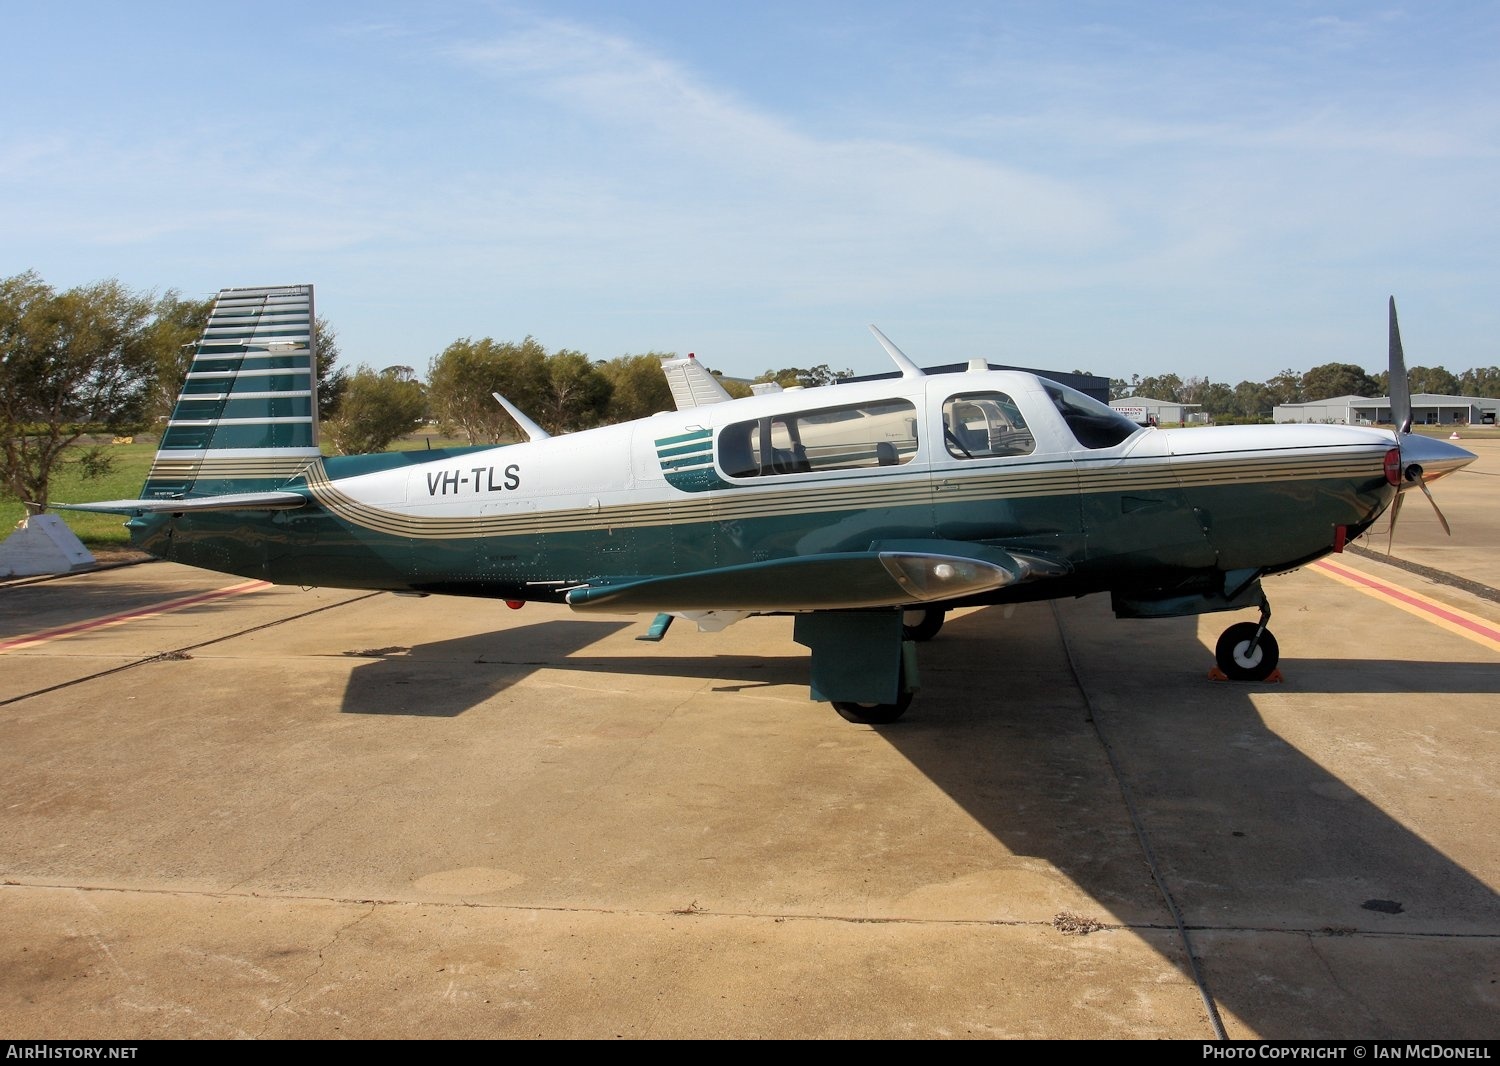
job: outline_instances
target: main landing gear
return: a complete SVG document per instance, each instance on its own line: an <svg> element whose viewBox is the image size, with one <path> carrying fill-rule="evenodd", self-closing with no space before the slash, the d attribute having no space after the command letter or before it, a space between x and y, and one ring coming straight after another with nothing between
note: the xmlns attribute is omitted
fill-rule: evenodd
<svg viewBox="0 0 1500 1066"><path fill-rule="evenodd" d="M868 611L822 611L797 614L794 624L794 640L811 649L811 698L831 703L840 717L855 723L881 725L893 723L907 711L919 682L914 641L907 634L906 620L899 609Z"/></svg>
<svg viewBox="0 0 1500 1066"><path fill-rule="evenodd" d="M897 721L909 707L913 698L913 693L907 686L907 675L904 664L898 674L898 695L894 703L871 703L836 700L830 701L836 712L847 721L859 724L885 725Z"/></svg>
<svg viewBox="0 0 1500 1066"><path fill-rule="evenodd" d="M1218 668L1225 679L1239 681L1265 681L1275 672L1279 659L1279 645L1267 626L1271 612L1268 601L1261 599L1261 618L1258 623L1244 622L1233 624L1225 630L1218 640L1215 653Z"/></svg>
<svg viewBox="0 0 1500 1066"><path fill-rule="evenodd" d="M944 626L946 612L940 608L918 608L903 612L903 631L905 640L917 642L925 642L934 638Z"/></svg>

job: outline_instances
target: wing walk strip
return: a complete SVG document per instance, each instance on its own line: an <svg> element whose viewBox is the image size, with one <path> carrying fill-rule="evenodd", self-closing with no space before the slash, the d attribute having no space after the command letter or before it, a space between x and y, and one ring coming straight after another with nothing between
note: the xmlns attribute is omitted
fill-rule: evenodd
<svg viewBox="0 0 1500 1066"><path fill-rule="evenodd" d="M527 511L450 517L403 513L364 503L337 488L319 461L305 472L314 500L335 516L360 527L395 536L432 539L480 537L641 527L852 510L881 509L927 505L934 494L940 503L1025 499L1071 494L1170 489L1248 481L1313 481L1366 474L1375 479L1385 476L1368 451L1353 455L1291 459L1268 469L1258 465L1265 457L1245 463L1230 460L1172 465L1166 461L1108 469L1053 462L1037 468L1017 464L981 473L960 470L914 471L902 480L862 477L836 483L804 481L770 487L744 485L703 498L697 494L653 503L551 511Z"/></svg>
<svg viewBox="0 0 1500 1066"><path fill-rule="evenodd" d="M1331 562L1325 559L1310 564L1311 568L1333 579L1450 631L1458 634L1494 651L1500 652L1500 626L1468 613Z"/></svg>
<svg viewBox="0 0 1500 1066"><path fill-rule="evenodd" d="M0 641L0 654L34 646L96 630L156 616L178 610L270 587L270 582L253 580L224 588L83 621L5 640Z"/></svg>

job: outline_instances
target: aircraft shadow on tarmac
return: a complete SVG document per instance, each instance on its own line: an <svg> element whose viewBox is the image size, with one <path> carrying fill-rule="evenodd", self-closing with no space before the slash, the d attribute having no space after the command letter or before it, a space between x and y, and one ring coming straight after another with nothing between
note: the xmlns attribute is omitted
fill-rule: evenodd
<svg viewBox="0 0 1500 1066"><path fill-rule="evenodd" d="M1250 696L1281 687L1207 681L1212 654L1197 640L1195 618L1156 621L1148 640L1132 641L1138 622L1101 622L1107 603L1088 627L1071 620L1088 607L1056 607L1057 625L1044 624L1046 606L1006 623L992 610L954 618L924 653L924 689L909 716L881 734L1010 850L1043 858L1104 905L1125 916L1141 913L1143 870L1150 862L1186 926L1211 998L1266 1039L1492 1037L1500 969L1492 943L1500 921L1500 899L1492 888L1269 728ZM1421 708L1437 694L1500 692L1500 665L1356 662L1282 657L1282 667L1298 693L1412 693L1410 728L1420 729ZM1070 657L1092 681L1087 700L1076 687ZM1490 821L1472 811L1453 811L1462 824ZM1147 844L1128 825L1133 810ZM1183 955L1170 960L1191 977ZM1201 656L1202 672L1183 666Z"/></svg>
<svg viewBox="0 0 1500 1066"><path fill-rule="evenodd" d="M87 580L88 574L76 575L86 579L68 581L66 596L60 596L50 580L0 589L0 638L7 639L75 623L83 619L147 610L159 607L165 599L187 598L206 590L186 588L179 593L164 593L162 583L153 580L147 565L139 580L106 582ZM252 601L229 598L217 601L210 610L221 613L255 605ZM213 587L221 587L224 582L217 582Z"/></svg>
<svg viewBox="0 0 1500 1066"><path fill-rule="evenodd" d="M713 686L716 691L735 691L770 685L807 685L806 655L769 658L736 655L662 656L655 645L638 659L581 656L576 653L622 630L640 627L637 621L620 622L551 620L501 631L405 647L362 649L345 653L366 660L351 671L341 710L345 713L453 717L470 711L540 668L574 672L629 673L668 677L698 677L731 680Z"/></svg>
<svg viewBox="0 0 1500 1066"><path fill-rule="evenodd" d="M1266 1039L1493 1037L1493 1000L1500 977L1492 947L1500 910L1496 891L1266 726L1251 697L1276 686L1208 682L1212 655L1197 639L1195 619L1158 620L1145 631L1074 625L1069 612L1092 609L1034 603L1009 620L999 608L958 615L921 651L923 688L907 716L880 735L1011 852L1044 860L1128 925L1172 929L1151 871L1181 916L1211 1001ZM351 675L342 710L347 713L455 716L474 708L538 668L719 679L714 691L807 684L807 656L662 655L655 644L636 658L573 657L575 652L636 623L559 620L404 649L370 649ZM1361 662L1283 657L1289 693L1414 696L1413 709L1441 694L1500 691L1500 665ZM1080 693L1073 662L1089 677L1108 677L1108 692ZM827 715L831 730L870 728L841 722L827 705L809 702L808 713ZM1180 943L1168 959L1189 981L1197 978Z"/></svg>

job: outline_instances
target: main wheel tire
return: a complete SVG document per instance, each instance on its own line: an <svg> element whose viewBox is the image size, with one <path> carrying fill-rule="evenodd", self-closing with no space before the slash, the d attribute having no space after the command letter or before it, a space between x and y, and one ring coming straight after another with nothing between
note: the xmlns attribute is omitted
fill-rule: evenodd
<svg viewBox="0 0 1500 1066"><path fill-rule="evenodd" d="M1268 629L1261 632L1259 640L1252 646L1259 624L1244 621L1228 627L1221 636L1216 646L1216 662L1227 679L1242 681L1261 681L1269 677L1276 668L1279 658L1279 648L1276 640Z"/></svg>
<svg viewBox="0 0 1500 1066"><path fill-rule="evenodd" d="M914 695L906 686L906 670L903 664L898 673L898 696L896 702L891 704L867 703L833 700L832 704L837 713L847 721L862 724L883 725L892 723L899 719L909 707Z"/></svg>
<svg viewBox="0 0 1500 1066"><path fill-rule="evenodd" d="M897 721L909 707L912 701L912 693L903 691L895 704L872 704L843 701L831 701L837 713L847 721L861 724L884 725Z"/></svg>
<svg viewBox="0 0 1500 1066"><path fill-rule="evenodd" d="M939 608L905 610L903 617L904 639L916 642L925 642L934 638L944 625L946 612Z"/></svg>

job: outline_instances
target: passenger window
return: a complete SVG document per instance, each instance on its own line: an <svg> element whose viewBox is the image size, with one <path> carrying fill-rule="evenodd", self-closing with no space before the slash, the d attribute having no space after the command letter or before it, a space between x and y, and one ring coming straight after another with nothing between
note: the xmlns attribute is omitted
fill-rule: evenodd
<svg viewBox="0 0 1500 1066"><path fill-rule="evenodd" d="M917 449L917 422L915 404L905 400L886 400L785 414L729 425L720 432L717 444L718 463L725 476L750 477L826 470L903 465L911 460Z"/></svg>
<svg viewBox="0 0 1500 1066"><path fill-rule="evenodd" d="M996 392L962 394L949 398L943 408L945 447L954 458L971 459L1026 455L1035 451L1035 441L1014 401L1007 394Z"/></svg>

